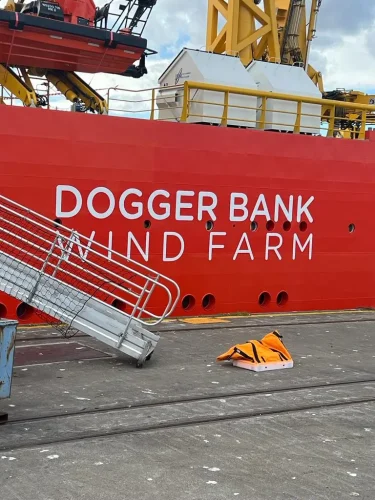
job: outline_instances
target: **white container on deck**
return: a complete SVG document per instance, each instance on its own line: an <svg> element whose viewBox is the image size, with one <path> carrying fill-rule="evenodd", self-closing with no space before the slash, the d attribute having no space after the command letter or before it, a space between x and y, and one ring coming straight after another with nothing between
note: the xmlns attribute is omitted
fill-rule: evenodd
<svg viewBox="0 0 375 500"><path fill-rule="evenodd" d="M179 121L181 117L183 101L183 88L175 88L176 85L183 85L186 80L191 81L251 89L256 89L257 85L248 74L239 58L231 56L184 48L159 78L159 88L156 102L159 110L159 120L170 121ZM191 90L188 123L196 123L221 124L224 108L224 92ZM256 115L257 97L229 94L228 119L227 124L232 126L256 128Z"/></svg>
<svg viewBox="0 0 375 500"><path fill-rule="evenodd" d="M255 61L248 66L247 71L250 77L251 82L256 81L259 90L307 97L322 98L322 94L309 77L303 68L260 61ZM293 132L297 115L297 102L287 101L275 99L267 99L266 123L265 130L289 131ZM321 106L313 104L302 104L301 132L305 133L316 134L320 134L321 117ZM258 98L258 105L257 120L260 121L261 117L262 98Z"/></svg>

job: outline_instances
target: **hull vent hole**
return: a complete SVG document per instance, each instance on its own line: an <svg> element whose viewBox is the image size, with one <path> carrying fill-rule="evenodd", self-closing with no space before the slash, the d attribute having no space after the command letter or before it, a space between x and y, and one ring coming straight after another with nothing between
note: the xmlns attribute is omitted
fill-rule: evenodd
<svg viewBox="0 0 375 500"><path fill-rule="evenodd" d="M269 293L267 292L262 292L259 297L258 301L260 306L264 307L268 305L271 301L271 297Z"/></svg>
<svg viewBox="0 0 375 500"><path fill-rule="evenodd" d="M202 306L205 310L209 310L213 308L215 304L216 300L213 294L207 294L203 297L202 302Z"/></svg>
<svg viewBox="0 0 375 500"><path fill-rule="evenodd" d="M123 312L127 311L126 310L126 304L122 301L119 299L114 299L111 305L115 308Z"/></svg>
<svg viewBox="0 0 375 500"><path fill-rule="evenodd" d="M5 318L7 315L7 307L4 305L6 304L0 303L0 318Z"/></svg>
<svg viewBox="0 0 375 500"><path fill-rule="evenodd" d="M33 314L34 312L34 308L28 304L24 302L23 302L18 305L16 310L16 314L19 319L26 320L30 318Z"/></svg>
<svg viewBox="0 0 375 500"><path fill-rule="evenodd" d="M182 300L182 308L187 311L193 308L195 304L195 298L191 295L186 295Z"/></svg>
<svg viewBox="0 0 375 500"><path fill-rule="evenodd" d="M283 291L277 295L277 302L278 306L283 306L287 304L289 298L287 292Z"/></svg>

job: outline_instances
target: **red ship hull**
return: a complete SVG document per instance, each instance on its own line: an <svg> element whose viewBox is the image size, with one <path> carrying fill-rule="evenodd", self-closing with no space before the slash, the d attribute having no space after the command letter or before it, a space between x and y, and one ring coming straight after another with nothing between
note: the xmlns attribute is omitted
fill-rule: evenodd
<svg viewBox="0 0 375 500"><path fill-rule="evenodd" d="M234 129L57 112L1 106L1 122L8 124L0 131L2 194L53 219L60 218L64 224L141 262L145 262L177 281L182 290L182 300L174 312L175 316L220 313L320 310L373 307L375 303L372 268L375 257L374 220L372 216L375 197L375 136L371 132L364 142ZM0 315L26 322L38 322L37 316L13 299L1 293Z"/></svg>

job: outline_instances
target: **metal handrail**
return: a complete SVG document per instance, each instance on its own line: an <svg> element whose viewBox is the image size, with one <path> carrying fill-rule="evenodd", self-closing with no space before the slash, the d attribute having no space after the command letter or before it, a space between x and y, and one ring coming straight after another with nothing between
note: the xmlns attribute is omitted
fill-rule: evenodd
<svg viewBox="0 0 375 500"><path fill-rule="evenodd" d="M256 97L262 99L261 107L257 108L262 114L261 119L257 123L257 128L264 129L266 124L267 100L270 99L278 101L282 101L293 102L297 104L296 119L294 129L294 133L300 133L302 127L307 128L301 125L302 107L303 104L311 104L318 105L329 113L328 117L324 112L320 117L328 122L327 137L333 137L335 130L335 121L343 118L336 115L336 108L344 108L360 114L360 118L357 120L360 124L360 128L356 131L361 139L365 139L367 113L375 113L375 106L310 97L311 96L300 96L289 94L236 87L191 81L185 81L184 86L181 120L181 122L186 122L191 115L190 110L190 105L198 102L190 98L190 90L217 92L224 95L224 103L204 103L219 106L223 106L223 110L221 124L226 126L228 119L228 109L232 107L237 107L229 105L229 95L239 95L249 97Z"/></svg>
<svg viewBox="0 0 375 500"><path fill-rule="evenodd" d="M3 212L2 221L9 225L6 230L3 223L0 231L4 235L11 236L12 242L3 237L0 240L17 252L25 253L25 249L21 245L25 245L34 251L28 257L42 264L43 272L56 280L56 274L60 273L59 281L64 281L63 277L67 278L70 287L69 278L74 278L82 284L95 289L97 285L91 280L103 278L104 274L107 280L102 284L111 284L112 291L105 290L105 294L133 308L132 314L122 311L118 311L126 316L136 320L145 325L158 324L172 313L178 302L180 295L178 284L166 276L146 266L80 234L75 230L63 226L20 204L0 195L0 208ZM146 308L150 296L158 289L163 291L166 295L168 300L161 314L157 314ZM73 257L91 266L93 270L88 269L78 263L72 261ZM7 218L13 216L22 221L22 225ZM138 278L143 281L144 285L134 282L133 277ZM35 233L24 227L29 225L35 229ZM128 290L123 284L132 286L134 290ZM121 273L132 274L130 278L124 277ZM153 320L146 321L140 317L145 316ZM37 230L43 230L43 236L37 234ZM84 276L78 276L78 271L84 272ZM47 273L47 267L51 270L52 276ZM74 244L78 250L74 253ZM108 267L115 267L116 272ZM9 256L14 255L10 249ZM129 296L135 297L132 302ZM117 293L123 293L127 298ZM48 227L55 225L55 229ZM142 298L146 299L142 305ZM70 271L66 268L71 265ZM114 307L106 302L107 306ZM40 253L35 255L35 251Z"/></svg>
<svg viewBox="0 0 375 500"><path fill-rule="evenodd" d="M254 89L248 89L237 87L190 81L185 81L184 86L184 91L188 92L189 89L213 91L240 95L258 97L263 97L280 100L291 101L296 103L301 102L306 104L333 105L339 107L344 107L348 109L370 111L375 112L375 105L358 104L354 103L310 97L311 96L300 96L291 94L265 91Z"/></svg>
<svg viewBox="0 0 375 500"><path fill-rule="evenodd" d="M297 108L294 114L296 118L294 124L280 123L281 128L286 125L293 127L291 131L297 134L301 133L301 129L309 129L315 128L317 134L331 137L342 130L336 123L346 118L336 111L345 109L347 113L354 112L353 130L348 128L346 132L352 132L356 138L365 139L366 125L374 123L375 119L375 106L371 105L324 99L306 96L298 96L290 94L266 91L191 81L187 81L182 85L174 85L156 88L152 87L141 89L128 89L117 86L97 89L105 96L110 113L117 115L121 114L133 116L139 114L143 117L153 120L185 122L190 118L201 116L206 120L212 118L222 126L226 126L229 120L228 115L230 109L250 110L255 108L248 106L240 106L229 103L229 95L240 95L246 97L253 97L258 99L256 110L259 114L256 121L252 120L256 129L264 130L271 122L266 121L267 110L276 113L290 113L283 110L268 109L268 101L295 103ZM320 121L329 124L323 135L321 126L311 127L301 123L302 117L313 116L304 112L302 105L311 104L319 106L322 114L315 116L320 117ZM177 105L170 109L171 117L165 115L161 118L157 116L158 102L163 99L163 90L170 92L176 91L179 98ZM223 111L220 116L199 115L195 112L191 112L190 107L194 104L199 104L221 106ZM210 102L195 98L200 96L191 95L192 89L197 93L202 90L224 95L223 102ZM232 123L240 122L244 123L248 120L230 117ZM133 100L130 96L135 94L140 97ZM149 93L149 97L144 97L144 93ZM271 125L278 125L273 121Z"/></svg>
<svg viewBox="0 0 375 500"><path fill-rule="evenodd" d="M126 89L118 87L110 87L107 89L100 89L106 91L106 96L108 109L112 111L120 112L124 110L121 110L110 109L110 105L111 99L120 102L124 102L124 100L111 98L111 93L115 92L125 92L134 94L138 94L146 92L151 92L151 98L147 100L143 100L142 102L150 102L151 104L150 109L143 110L134 112L150 112L150 120L155 120L155 115L157 108L156 104L157 98L156 94L158 90L168 89L169 90L181 90L185 87L181 84L182 85L175 85L166 87L156 88L155 87L140 89ZM131 101L127 101L132 103L137 101ZM125 110L127 112L133 112L128 110Z"/></svg>

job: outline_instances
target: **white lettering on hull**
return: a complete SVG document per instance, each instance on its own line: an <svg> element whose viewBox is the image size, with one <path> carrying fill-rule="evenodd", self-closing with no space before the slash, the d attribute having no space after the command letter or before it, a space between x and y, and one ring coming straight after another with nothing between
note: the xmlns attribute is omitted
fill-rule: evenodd
<svg viewBox="0 0 375 500"><path fill-rule="evenodd" d="M95 220L111 220L112 216L122 217L126 220L131 221L147 218L157 221L176 221L181 224L181 231L162 231L162 238L153 236L152 230L144 233L134 233L133 225L128 232L125 224L121 239L125 248L121 249L119 238L119 231L110 226L104 242L102 233L99 241L108 247L108 259L111 258L113 247L129 258L138 259L148 262L152 255L161 255L163 262L177 262L189 253L190 239L183 234L186 223L196 221L218 221L218 211L220 207L220 219L226 212L228 218L223 220L222 231L207 231L197 234L201 250L207 253L208 262L229 257L232 261L249 262L262 258L266 261L275 260L307 258L311 260L313 256L313 234L301 235L275 228L281 232L265 232L265 225L268 220L282 225L282 221L299 224L303 220L312 224L314 220L311 210L315 197L311 196L275 194L272 198L260 193L256 199L243 192L232 192L220 198L216 193L209 191L178 190L174 193L165 189L157 189L148 194L135 187L130 187L120 193L115 193L106 187L99 186L86 193L71 185L58 185L56 191L56 217L62 219L64 225L69 226L67 219L77 217L83 209L87 213ZM76 234L68 246L60 245L63 257L68 259L75 246L81 259L86 260L92 242L96 238L97 230L92 230L88 247L83 249ZM235 238L227 228L228 222L245 224L245 231ZM257 221L258 231L249 231L250 221ZM262 249L263 257L260 252L260 244ZM292 253L289 249L292 242ZM260 230L262 224L264 231Z"/></svg>
<svg viewBox="0 0 375 500"><path fill-rule="evenodd" d="M58 185L56 192L56 216L60 218L71 218L77 216L82 209L84 201L91 216L97 219L107 219L118 211L125 219L134 220L140 219L144 214L146 207L151 218L155 220L166 220L173 217L177 221L202 221L205 213L213 221L218 220L215 210L220 204L219 198L214 192L201 191L197 193L189 190L184 191L178 190L173 196L169 191L162 189L155 190L148 197L140 190L136 188L129 188L122 192L117 201L115 194L107 187L97 187L90 192L85 201L81 192L75 186L65 185ZM267 199L264 194L260 194L257 199L250 204L248 195L244 193L232 192L229 197L229 221L234 222L252 221L258 219L279 221L281 212L288 221L292 222L293 218L299 223L304 215L310 223L314 222L309 208L314 200L313 195L306 200L302 195L283 197L277 193L273 200ZM64 209L64 195L69 194L75 197L75 206L69 210ZM99 210L97 199L99 195L106 199L104 209Z"/></svg>
<svg viewBox="0 0 375 500"><path fill-rule="evenodd" d="M142 239L135 236L130 230L127 234L125 249L117 247L117 251L124 254L128 258L148 262L153 254L157 255L161 253L163 262L177 262L189 253L189 247L182 235L176 232L164 232L160 249L160 237L157 243L153 242L151 232L146 232ZM209 261L224 257L230 252L232 261L240 261L244 263L257 260L261 257L255 257L251 243L251 234L243 233L235 247L232 238L225 232L210 232L207 242L207 257ZM294 260L301 258L301 254L308 254L308 259L312 260L313 240L313 234L309 235L303 244L297 234L293 234L293 248L292 255L285 253L283 236L278 233L267 233L265 240L265 249L264 260L276 259L281 260L286 257L290 257ZM113 231L109 231L105 238L96 238L96 232L92 231L89 240L82 245L79 234L74 234L67 244L61 238L58 242L62 258L68 261L71 254L78 255L84 262L89 256L91 247L94 240L109 247L107 257L111 259L113 246ZM219 250L226 250L223 255Z"/></svg>
<svg viewBox="0 0 375 500"><path fill-rule="evenodd" d="M304 245L302 245L299 238L297 234L293 234L293 260L296 260L297 250L297 245L302 253L303 252L304 252L308 245L309 249L309 260L312 260L313 244L313 234L310 234L306 240Z"/></svg>
<svg viewBox="0 0 375 500"><path fill-rule="evenodd" d="M267 233L266 238L265 260L269 260L269 256L271 251L273 251L276 255L279 260L282 260L282 257L279 251L283 243L283 238L281 234L275 233ZM271 239L273 240L272 245L271 243ZM279 241L274 241L277 240Z"/></svg>
<svg viewBox="0 0 375 500"><path fill-rule="evenodd" d="M249 239L247 234L245 233L244 232L237 247L232 260L236 260L239 254L248 254L251 260L254 260L254 257ZM244 243L245 243L246 249L242 248Z"/></svg>

